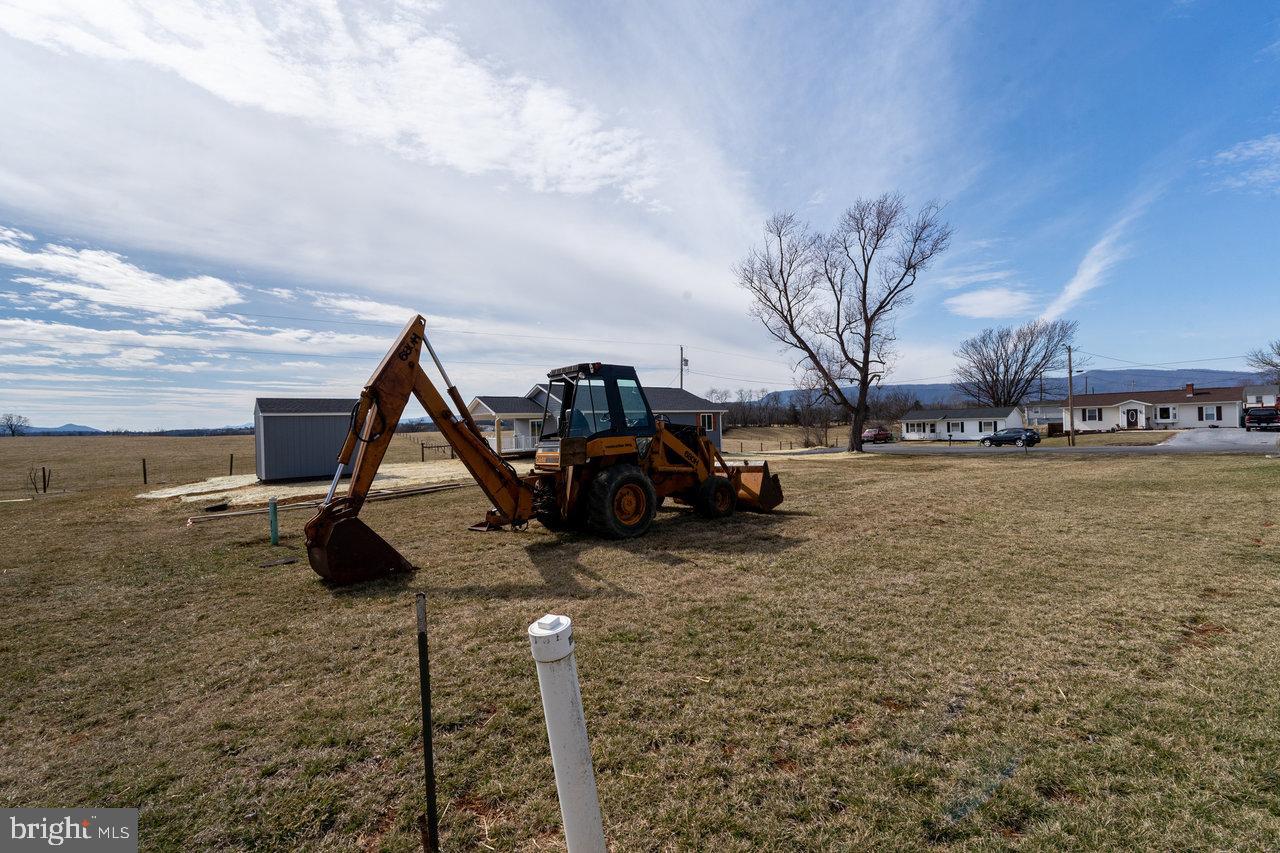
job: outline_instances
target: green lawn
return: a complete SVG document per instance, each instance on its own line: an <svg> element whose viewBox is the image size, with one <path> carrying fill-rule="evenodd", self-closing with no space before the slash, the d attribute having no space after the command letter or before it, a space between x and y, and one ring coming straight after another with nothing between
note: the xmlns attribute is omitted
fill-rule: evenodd
<svg viewBox="0 0 1280 853"><path fill-rule="evenodd" d="M585 706L608 836L615 850L964 849L1268 849L1280 838L1280 543L1275 525L1280 462L1257 457L1100 458L1013 456L815 458L779 460L787 501L774 516L740 515L716 524L668 509L646 539L621 544L544 532L466 533L487 506L476 489L370 504L364 517L424 570L411 579L331 591L306 566L299 537L304 514L283 514L284 545L272 549L260 516L184 528L189 506L136 499L132 460L146 452L175 477L223 474L233 439L0 439L0 469L20 479L36 458L55 463L70 493L0 506L0 538L7 550L0 578L0 804L140 806L143 849L415 849L422 801L412 591L429 593L445 849L561 850L562 837L526 624L549 610L574 617ZM292 554L298 564L260 568Z"/></svg>

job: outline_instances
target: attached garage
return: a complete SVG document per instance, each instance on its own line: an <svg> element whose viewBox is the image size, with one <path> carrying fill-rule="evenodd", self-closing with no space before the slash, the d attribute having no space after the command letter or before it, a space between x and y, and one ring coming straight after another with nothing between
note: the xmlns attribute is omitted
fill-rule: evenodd
<svg viewBox="0 0 1280 853"><path fill-rule="evenodd" d="M347 435L355 399L309 398L257 398L254 410L256 470L258 479L265 482L333 477L337 456Z"/></svg>

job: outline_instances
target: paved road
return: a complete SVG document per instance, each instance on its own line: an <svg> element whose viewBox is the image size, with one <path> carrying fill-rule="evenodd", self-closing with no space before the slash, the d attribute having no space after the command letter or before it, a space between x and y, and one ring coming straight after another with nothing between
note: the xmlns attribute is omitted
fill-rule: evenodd
<svg viewBox="0 0 1280 853"><path fill-rule="evenodd" d="M1072 454L1095 455L1168 455L1206 453L1253 454L1280 454L1280 434L1273 432L1247 432L1240 428L1211 429L1205 428L1180 431L1163 444L1146 446L1050 446L1040 445L1027 449L1010 446L986 448L975 442L957 443L949 447L945 442L896 442L891 444L867 446L868 450L879 453L913 455L981 454Z"/></svg>

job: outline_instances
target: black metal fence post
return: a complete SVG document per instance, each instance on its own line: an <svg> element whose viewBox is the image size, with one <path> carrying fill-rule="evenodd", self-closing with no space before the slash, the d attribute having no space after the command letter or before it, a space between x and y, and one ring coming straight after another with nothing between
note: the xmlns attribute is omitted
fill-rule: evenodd
<svg viewBox="0 0 1280 853"><path fill-rule="evenodd" d="M428 853L439 853L437 808L432 736L432 722L428 646L425 609L425 594L420 592L416 594L417 638L422 715L424 771L426 794L426 814L423 829L424 850Z"/></svg>

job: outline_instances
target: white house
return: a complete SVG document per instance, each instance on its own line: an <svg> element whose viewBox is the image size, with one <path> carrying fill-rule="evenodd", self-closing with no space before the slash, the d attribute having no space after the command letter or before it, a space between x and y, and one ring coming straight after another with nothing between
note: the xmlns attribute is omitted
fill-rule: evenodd
<svg viewBox="0 0 1280 853"><path fill-rule="evenodd" d="M1246 410L1253 407L1275 407L1280 391L1280 386L1274 385L1250 385L1244 387L1243 398Z"/></svg>
<svg viewBox="0 0 1280 853"><path fill-rule="evenodd" d="M995 408L964 408L912 410L903 415L899 425L902 440L942 440L975 441L1002 429L1024 426L1023 415L1017 406Z"/></svg>
<svg viewBox="0 0 1280 853"><path fill-rule="evenodd" d="M1189 382L1183 389L1152 391L1137 391L1074 395L1074 426L1077 431L1105 431L1131 429L1178 429L1215 426L1240 427L1245 392L1243 387L1197 388ZM1064 406L1062 410L1064 423L1069 425L1072 411Z"/></svg>

